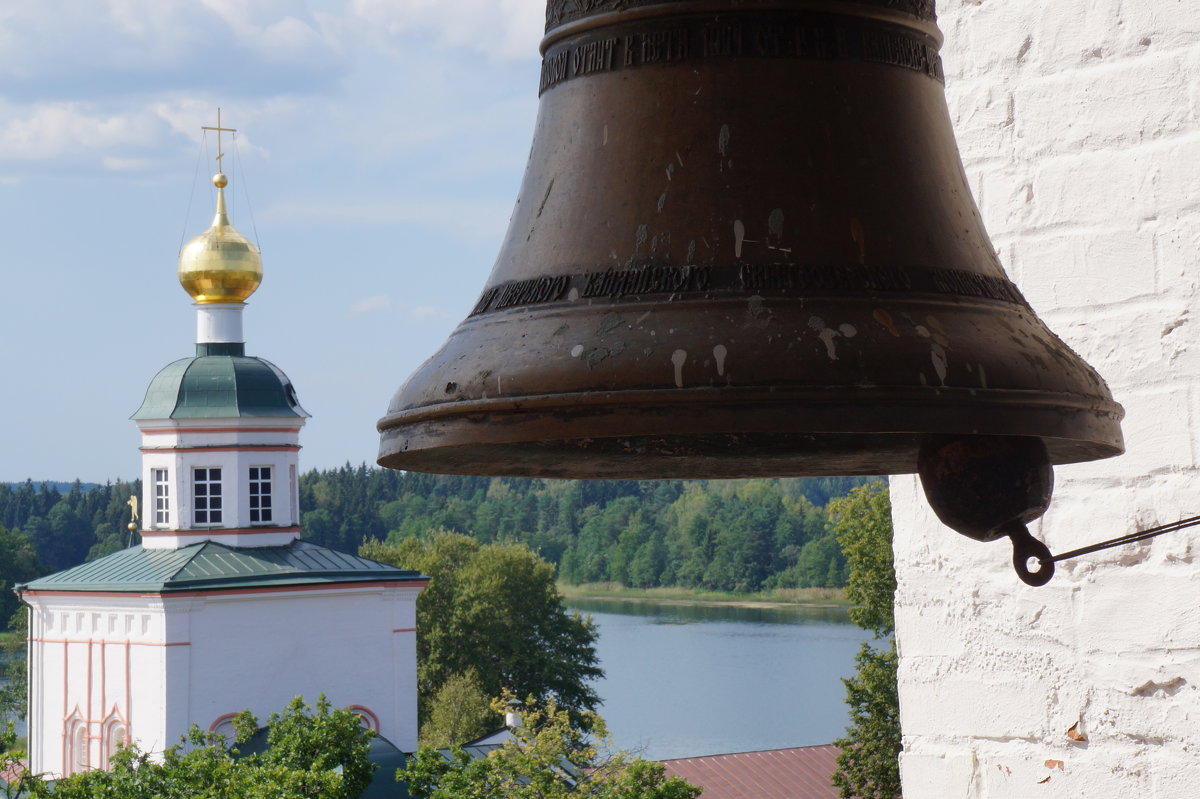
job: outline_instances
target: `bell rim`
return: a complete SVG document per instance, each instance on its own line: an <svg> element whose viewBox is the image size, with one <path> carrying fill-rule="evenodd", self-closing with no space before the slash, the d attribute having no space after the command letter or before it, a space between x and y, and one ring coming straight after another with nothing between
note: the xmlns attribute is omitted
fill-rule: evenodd
<svg viewBox="0 0 1200 799"><path fill-rule="evenodd" d="M378 463L389 468L460 474L486 473L519 476L586 477L591 469L615 472L596 475L603 479L640 479L662 477L800 476L822 474L897 474L915 472L919 445L926 436L945 433L1035 436L1044 439L1054 465L1110 458L1125 451L1119 423L1124 411L1115 401L1098 402L1041 392L953 389L895 392L848 398L846 386L823 390L743 392L736 400L724 389L681 389L650 392L616 392L600 396L566 395L445 403L389 414L377 425L381 436ZM660 450L688 450L692 442L728 440L721 457L732 458L733 464L719 465L716 448L698 457L645 454L636 441ZM771 456L740 454L751 439L786 449ZM827 453L832 467L816 468L811 461ZM621 464L621 450L641 453ZM1042 406L1030 403L1033 394L1044 394ZM679 400L686 393L693 402L681 408ZM596 453L604 455L606 466L597 467ZM646 393L653 393L660 401L648 404ZM787 452L788 441L795 443L795 452Z"/></svg>
<svg viewBox="0 0 1200 799"><path fill-rule="evenodd" d="M381 451L376 464L386 468L427 473L571 479L727 479L916 474L917 454L923 435L892 433L884 435L865 434L773 435L769 439L779 446L775 452L765 453L761 445L767 434L715 436L738 448L732 457L725 451L711 448L699 455L669 451L681 440L685 447L691 442L662 436L632 436L607 439L578 438L547 442L526 441L516 445L486 444L464 441L436 446ZM1073 442L1046 441L1053 465L1090 462L1123 454L1123 447L1084 445ZM790 452L781 449L794 444Z"/></svg>

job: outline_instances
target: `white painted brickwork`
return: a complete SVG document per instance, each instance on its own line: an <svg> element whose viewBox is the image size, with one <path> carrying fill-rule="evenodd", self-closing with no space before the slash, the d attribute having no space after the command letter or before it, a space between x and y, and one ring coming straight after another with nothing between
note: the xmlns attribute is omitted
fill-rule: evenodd
<svg viewBox="0 0 1200 799"><path fill-rule="evenodd" d="M1103 374L1127 412L1125 457L1058 469L1054 506L1033 532L1056 552L1199 513L1200 307L1200 5L1182 0L944 0L939 5L950 108L965 166L989 232L1010 274L1049 327ZM904 753L902 760L905 799L979 799L1053 797L1189 799L1200 795L1200 535L1193 530L1063 564L1046 588L1028 588L1012 574L1008 541L977 544L939 525L912 476L891 481L896 526L897 612ZM1077 722L1087 741L1074 743L1065 733Z"/></svg>

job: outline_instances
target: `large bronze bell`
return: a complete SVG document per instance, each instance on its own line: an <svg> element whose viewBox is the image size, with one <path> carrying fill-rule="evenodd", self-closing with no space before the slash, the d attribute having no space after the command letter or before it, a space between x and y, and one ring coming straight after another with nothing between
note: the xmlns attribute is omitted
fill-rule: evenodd
<svg viewBox="0 0 1200 799"><path fill-rule="evenodd" d="M419 471L580 478L694 478L915 472L921 445L931 436L1027 437L1042 441L1052 463L1084 461L1121 453L1121 411L1101 378L1042 323L1004 272L981 222L960 163L945 100L933 0L550 0L542 49L541 102L529 164L504 245L475 308L444 345L396 393L380 425L382 466Z"/></svg>

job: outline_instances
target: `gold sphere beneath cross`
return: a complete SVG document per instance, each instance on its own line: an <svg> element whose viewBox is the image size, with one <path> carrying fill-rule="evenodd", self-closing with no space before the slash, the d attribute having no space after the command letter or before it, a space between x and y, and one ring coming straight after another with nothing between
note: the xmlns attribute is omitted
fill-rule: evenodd
<svg viewBox="0 0 1200 799"><path fill-rule="evenodd" d="M187 243L181 250L178 265L178 276L181 284L197 303L243 303L260 285L263 275L261 257L256 246L230 224L223 190L228 184L228 177L219 171L212 179L217 189L217 208L211 227Z"/></svg>

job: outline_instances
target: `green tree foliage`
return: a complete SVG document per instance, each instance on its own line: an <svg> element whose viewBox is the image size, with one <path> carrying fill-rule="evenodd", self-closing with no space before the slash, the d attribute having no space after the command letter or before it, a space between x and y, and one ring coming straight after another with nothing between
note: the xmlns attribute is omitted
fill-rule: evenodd
<svg viewBox="0 0 1200 799"><path fill-rule="evenodd" d="M61 799L92 799L96 797L117 797L124 799L356 799L370 782L374 766L368 758L370 731L365 730L352 710L332 709L322 696L313 711L298 697L282 713L273 713L268 726L269 747L265 752L240 756L226 749L225 740L194 728L180 745L167 749L160 761L134 747L122 749L111 758L109 770L85 772L58 780L52 786L38 779L29 779L30 797ZM257 721L247 712L236 719L238 744L244 743L256 731Z"/></svg>
<svg viewBox="0 0 1200 799"><path fill-rule="evenodd" d="M260 755L251 756L253 764L275 768L312 771L339 772L338 790L327 795L332 798L355 799L371 781L374 766L368 760L369 740L375 733L364 728L358 715L347 708L334 709L322 694L312 710L298 697L294 699L283 712L272 713L268 723L268 749ZM240 736L257 726L257 722L247 713L235 724Z"/></svg>
<svg viewBox="0 0 1200 799"><path fill-rule="evenodd" d="M842 750L838 757L838 770L833 777L833 784L838 788L843 799L900 799L901 787L898 757L901 749L901 737L897 683L897 653L893 642L881 650L864 644L856 656L856 676L844 680L850 712L850 722L846 737L835 742Z"/></svg>
<svg viewBox="0 0 1200 799"><path fill-rule="evenodd" d="M47 515L41 538L42 546L39 553L43 558L50 569L55 571L70 567L80 562L79 553L86 554L94 542L93 533L88 523L83 519L82 514L67 502L61 501L53 506Z"/></svg>
<svg viewBox="0 0 1200 799"><path fill-rule="evenodd" d="M447 748L459 746L483 736L496 729L500 723L500 716L493 711L489 697L484 693L474 672L450 676L429 703L427 718L420 728L420 743L422 747L437 748Z"/></svg>
<svg viewBox="0 0 1200 799"><path fill-rule="evenodd" d="M0 719L13 718L25 718L27 714L27 675L25 653L28 624L28 609L22 606L15 609L9 621L9 630L10 638L0 646L0 687Z"/></svg>
<svg viewBox="0 0 1200 799"><path fill-rule="evenodd" d="M12 753L16 752L16 745L18 740L13 722L9 721L0 724L0 756L6 756L4 759L0 759L0 772L6 772L12 764Z"/></svg>
<svg viewBox="0 0 1200 799"><path fill-rule="evenodd" d="M847 597L853 604L850 613L851 620L865 629L872 630L877 638L889 636L894 632L894 597L897 586L893 559L891 505L886 483L881 482L852 490L846 497L831 501L829 509L834 531L851 567L847 585Z"/></svg>
<svg viewBox="0 0 1200 799"><path fill-rule="evenodd" d="M714 590L755 591L767 588L839 587L845 583L846 563L828 525L824 506L830 497L839 496L868 478L820 478L781 480L707 481L570 481L430 475L346 466L341 469L309 472L301 477L300 501L306 538L330 547L348 549L371 537L395 543L439 528L465 534L485 543L506 540L523 542L558 568L560 577L568 583L611 581L639 587L673 585Z"/></svg>
<svg viewBox="0 0 1200 799"><path fill-rule="evenodd" d="M409 538L395 545L372 541L362 545L361 556L423 572L431 581L417 600L418 646L418 693L423 702L422 719L430 717L428 703L454 675L475 674L481 689L489 696L497 696L506 690L543 699L554 698L560 706L576 713L594 709L600 700L588 683L602 675L594 647L597 633L590 620L566 609L556 588L554 567L522 544L503 542L484 545L465 535L441 531L425 536Z"/></svg>
<svg viewBox="0 0 1200 799"><path fill-rule="evenodd" d="M530 701L513 739L484 758L473 759L459 749L450 762L435 750L425 748L397 775L413 795L429 799L630 799L694 799L702 790L676 777L667 778L662 765L619 753L609 756L601 753L612 750L603 720L590 713L591 736L582 736L573 724L571 715L551 701L541 705Z"/></svg>
<svg viewBox="0 0 1200 799"><path fill-rule="evenodd" d="M0 623L8 621L18 609L18 600L13 590L15 585L29 581L45 573L32 543L24 534L16 530L10 530L0 524Z"/></svg>
<svg viewBox="0 0 1200 799"><path fill-rule="evenodd" d="M18 740L13 721L0 722L0 796L4 799L17 799L28 796L33 786L38 780L25 772L24 765L25 752L17 748ZM6 778L15 778L7 783Z"/></svg>
<svg viewBox="0 0 1200 799"><path fill-rule="evenodd" d="M848 598L855 603L849 614L856 624L874 632L876 639L888 639L883 650L864 642L856 658L857 670L854 677L844 680L851 719L846 737L835 742L842 749L833 782L844 799L899 799L901 792L898 758L901 748L896 652L894 638L894 598L896 582L893 560L891 510L886 483L855 488L848 496L830 501L829 507L834 529L849 562Z"/></svg>

